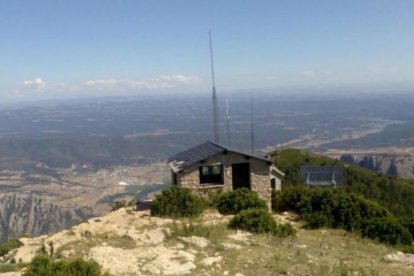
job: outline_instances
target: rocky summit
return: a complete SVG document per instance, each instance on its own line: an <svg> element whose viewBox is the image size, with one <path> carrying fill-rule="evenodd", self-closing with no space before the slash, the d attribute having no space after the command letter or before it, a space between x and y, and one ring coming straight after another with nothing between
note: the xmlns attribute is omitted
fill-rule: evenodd
<svg viewBox="0 0 414 276"><path fill-rule="evenodd" d="M102 217L90 219L69 229L50 235L46 235L34 238L21 238L22 246L10 252L3 258L3 262L28 263L37 254L42 252L57 258L66 258L81 257L85 259L97 261L101 267L112 275L255 275L259 273L263 275L316 275L335 275L345 271L356 275L381 273L381 275L412 275L414 271L412 255L400 253L395 249L341 230L320 229L316 230L302 229L303 224L293 213L274 214L275 218L282 222L290 222L298 231L296 236L282 239L267 235L261 235L228 229L227 225L231 216L223 216L214 211L207 211L198 219L174 219L154 217L147 211L136 211L131 208L121 208ZM22 271L10 272L4 275L20 275L25 271L23 266Z"/></svg>

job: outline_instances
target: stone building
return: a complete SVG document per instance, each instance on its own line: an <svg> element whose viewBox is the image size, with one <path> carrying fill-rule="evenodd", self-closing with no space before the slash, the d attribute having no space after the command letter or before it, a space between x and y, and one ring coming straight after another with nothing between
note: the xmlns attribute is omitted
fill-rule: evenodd
<svg viewBox="0 0 414 276"><path fill-rule="evenodd" d="M205 194L212 190L221 190L225 192L240 188L247 188L258 193L259 197L265 200L270 207L272 189L281 190L281 179L284 175L281 171L277 169L273 161L263 157L249 153L243 152L221 145L208 141L173 156L168 159L169 164L171 168L172 183L181 187L188 188L198 193Z"/></svg>

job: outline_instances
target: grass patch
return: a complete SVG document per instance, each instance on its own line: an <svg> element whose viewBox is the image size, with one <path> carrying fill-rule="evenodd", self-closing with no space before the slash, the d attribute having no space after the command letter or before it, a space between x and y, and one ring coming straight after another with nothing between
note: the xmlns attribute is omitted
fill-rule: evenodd
<svg viewBox="0 0 414 276"><path fill-rule="evenodd" d="M338 230L310 230L300 229L297 237L283 239L269 235L254 235L251 243L240 250L222 251L223 259L220 272L228 271L230 276L240 272L246 275L359 275L412 275L413 268L403 264L395 263L391 265L384 261L384 256L391 253L395 253L394 249L361 237L356 234Z"/></svg>
<svg viewBox="0 0 414 276"><path fill-rule="evenodd" d="M17 239L11 239L1 244L0 245L0 256L2 257L6 255L6 254L12 250L17 248L21 246L23 244Z"/></svg>
<svg viewBox="0 0 414 276"><path fill-rule="evenodd" d="M21 270L25 265L24 264L20 264L4 263L0 263L0 273L13 272Z"/></svg>
<svg viewBox="0 0 414 276"><path fill-rule="evenodd" d="M224 241L227 235L228 231L226 224L206 225L192 221L187 222L189 223L184 222L180 223L173 223L170 227L171 232L167 234L167 241L179 241L179 237L188 237L192 236L203 237L207 239L216 244Z"/></svg>
<svg viewBox="0 0 414 276"><path fill-rule="evenodd" d="M57 249L56 256L60 256L63 251L73 250L75 256L81 256L87 254L91 248L105 244L112 247L126 249L131 249L136 248L136 244L134 240L130 237L126 235L122 236L104 235L95 235L81 241L75 241L67 244Z"/></svg>

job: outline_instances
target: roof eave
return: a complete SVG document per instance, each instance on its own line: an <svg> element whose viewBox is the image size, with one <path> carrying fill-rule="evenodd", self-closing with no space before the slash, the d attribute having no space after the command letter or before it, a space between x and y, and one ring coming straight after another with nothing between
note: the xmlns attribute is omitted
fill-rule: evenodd
<svg viewBox="0 0 414 276"><path fill-rule="evenodd" d="M171 169L174 173L177 173L183 171L183 162L175 161L173 161L168 163Z"/></svg>

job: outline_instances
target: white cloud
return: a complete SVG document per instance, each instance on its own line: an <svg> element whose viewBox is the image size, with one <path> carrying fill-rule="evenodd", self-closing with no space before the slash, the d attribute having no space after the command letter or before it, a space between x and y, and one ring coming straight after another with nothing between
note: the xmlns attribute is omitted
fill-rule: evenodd
<svg viewBox="0 0 414 276"><path fill-rule="evenodd" d="M311 79L315 78L315 72L312 70L307 70L303 72L302 71L302 76L306 79Z"/></svg>
<svg viewBox="0 0 414 276"><path fill-rule="evenodd" d="M48 86L45 81L44 81L40 78L35 78L34 80L30 80L24 81L24 85L28 86L29 87L34 87L37 91L42 92L47 90L48 88Z"/></svg>
<svg viewBox="0 0 414 276"><path fill-rule="evenodd" d="M378 76L381 78L388 77L392 77L396 75L399 75L399 70L397 67L387 66L378 67L376 66L371 66L367 68L368 75L369 74L373 76Z"/></svg>
<svg viewBox="0 0 414 276"><path fill-rule="evenodd" d="M172 88L182 86L187 86L197 84L201 82L200 78L196 76L176 75L172 75L168 76L164 75L159 77L146 79L142 80L124 80L110 79L90 80L86 81L81 85L91 88L95 88L101 90L144 90L161 89Z"/></svg>
<svg viewBox="0 0 414 276"><path fill-rule="evenodd" d="M101 80L89 80L82 83L81 86L88 87L88 88L107 89L112 89L116 87L119 82L119 81L112 79L105 79Z"/></svg>
<svg viewBox="0 0 414 276"><path fill-rule="evenodd" d="M136 79L116 79L112 78L104 79L93 79L76 83L64 83L60 82L56 83L46 83L43 79L39 78L24 81L25 88L21 87L21 90L28 92L35 90L41 92L47 91L51 93L67 92L110 91L138 91L162 89L170 89L180 87L195 85L201 83L201 78L197 76L191 76L179 74L174 75L164 75L157 77L138 80Z"/></svg>
<svg viewBox="0 0 414 276"><path fill-rule="evenodd" d="M371 67L368 67L367 71L370 73L376 74L380 72L380 69L379 68L374 66L369 66Z"/></svg>

